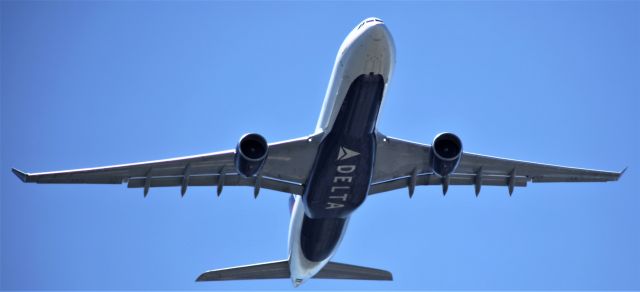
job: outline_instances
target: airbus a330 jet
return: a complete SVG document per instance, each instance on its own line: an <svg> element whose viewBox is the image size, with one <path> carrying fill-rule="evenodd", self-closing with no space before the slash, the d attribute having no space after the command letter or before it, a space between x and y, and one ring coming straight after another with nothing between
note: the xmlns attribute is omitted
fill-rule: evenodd
<svg viewBox="0 0 640 292"><path fill-rule="evenodd" d="M439 185L445 195L450 185L474 185L476 196L483 186L505 186L510 196L515 187L524 187L530 182L602 182L618 180L623 173L566 167L500 158L464 152L460 137L450 133L442 133L436 136L431 145L412 142L390 137L376 130L379 110L393 70L395 59L394 43L386 25L379 18L368 18L357 25L348 35L339 49L315 132L310 135L287 141L268 143L261 135L253 133L242 136L233 150L156 161L54 172L28 173L13 169L14 173L25 183L119 184L126 183L129 188L142 188L145 197L152 187L180 187L182 196L190 186L215 186L219 196L225 186L250 186L256 198L262 188L290 194L291 214L289 233L289 253L285 260L208 271L198 276L197 281L291 278L295 287L312 278L331 279L392 280L392 273L383 270L339 263L331 261L345 233L350 217L364 202L368 196L406 187L411 198L417 185Z"/></svg>

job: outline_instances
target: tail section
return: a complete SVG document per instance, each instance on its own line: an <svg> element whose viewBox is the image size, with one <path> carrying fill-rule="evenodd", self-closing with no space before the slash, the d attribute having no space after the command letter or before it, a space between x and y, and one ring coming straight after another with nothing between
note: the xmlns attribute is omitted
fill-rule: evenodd
<svg viewBox="0 0 640 292"><path fill-rule="evenodd" d="M290 278L289 264L288 260L277 261L243 266L241 266L208 271L200 275L195 281L214 281L237 280L268 279L283 279Z"/></svg>
<svg viewBox="0 0 640 292"><path fill-rule="evenodd" d="M364 280L374 280L393 281L393 276L389 271L378 269L346 264L334 262L329 262L320 272L313 277L319 279L341 279Z"/></svg>
<svg viewBox="0 0 640 292"><path fill-rule="evenodd" d="M290 278L289 264L288 260L277 261L222 269L208 271L200 275L196 281L214 281L237 280L268 279L283 279ZM363 280L375 280L392 281L392 274L384 270L333 262L329 262L320 272L313 277L317 279L340 279Z"/></svg>

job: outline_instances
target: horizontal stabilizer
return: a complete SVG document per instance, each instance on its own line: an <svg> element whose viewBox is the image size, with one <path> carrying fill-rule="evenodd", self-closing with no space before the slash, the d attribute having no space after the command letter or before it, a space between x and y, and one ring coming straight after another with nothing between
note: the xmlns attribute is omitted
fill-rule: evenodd
<svg viewBox="0 0 640 292"><path fill-rule="evenodd" d="M340 263L334 262L329 262L319 273L314 276L314 278L321 279L342 279L365 280L379 280L392 281L393 279L392 274L388 271L377 269Z"/></svg>
<svg viewBox="0 0 640 292"><path fill-rule="evenodd" d="M208 271L200 275L196 281L214 281L237 280L268 279L279 279L290 278L289 262L286 260L278 261L235 267ZM320 272L313 277L319 279L341 279L364 280L381 280L392 281L392 274L384 270L332 262L329 262Z"/></svg>
<svg viewBox="0 0 640 292"><path fill-rule="evenodd" d="M208 271L199 276L196 281L214 281L237 280L266 279L280 279L289 278L290 276L289 264L287 260L280 261L278 261L242 266Z"/></svg>

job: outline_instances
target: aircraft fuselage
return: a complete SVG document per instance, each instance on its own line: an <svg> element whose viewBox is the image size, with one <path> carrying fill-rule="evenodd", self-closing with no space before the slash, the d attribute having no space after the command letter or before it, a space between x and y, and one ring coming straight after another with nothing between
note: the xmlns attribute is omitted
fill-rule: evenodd
<svg viewBox="0 0 640 292"><path fill-rule="evenodd" d="M387 28L380 19L370 18L361 23L347 36L338 53L316 131L323 134L313 167L305 186L305 190L302 196L296 196L292 211L289 239L290 267L292 280L295 286L312 277L322 269L333 255L343 236L350 216L365 200L371 181L375 160L376 138L376 123L386 87L390 79L395 59L395 53L393 41Z"/></svg>

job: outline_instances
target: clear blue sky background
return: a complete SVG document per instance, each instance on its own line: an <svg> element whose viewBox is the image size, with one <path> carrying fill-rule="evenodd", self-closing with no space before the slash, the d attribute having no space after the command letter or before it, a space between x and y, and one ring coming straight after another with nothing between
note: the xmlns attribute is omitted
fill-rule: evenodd
<svg viewBox="0 0 640 292"><path fill-rule="evenodd" d="M378 128L387 135L428 143L441 130L458 133L468 151L517 159L618 171L629 165L626 175L617 183L569 184L531 184L508 197L506 188L486 187L477 199L471 187L452 187L445 198L438 187L421 187L410 201L406 189L370 197L354 215L335 260L387 269L394 273L394 282L313 280L299 289L640 289L640 142L640 1L417 2L235 3L227 2L1 1L1 289L290 289L289 280L207 283L193 282L204 270L286 258L289 214L286 195L266 190L255 201L249 188L226 188L221 198L215 198L215 188L191 188L183 199L177 188L153 189L145 200L140 191L116 185L24 185L10 173L11 166L33 172L107 165L182 156L233 148L243 132L261 132L270 142L307 135L314 130L337 49L350 30L367 16L382 17L394 36L397 52L396 72L388 91Z"/></svg>

